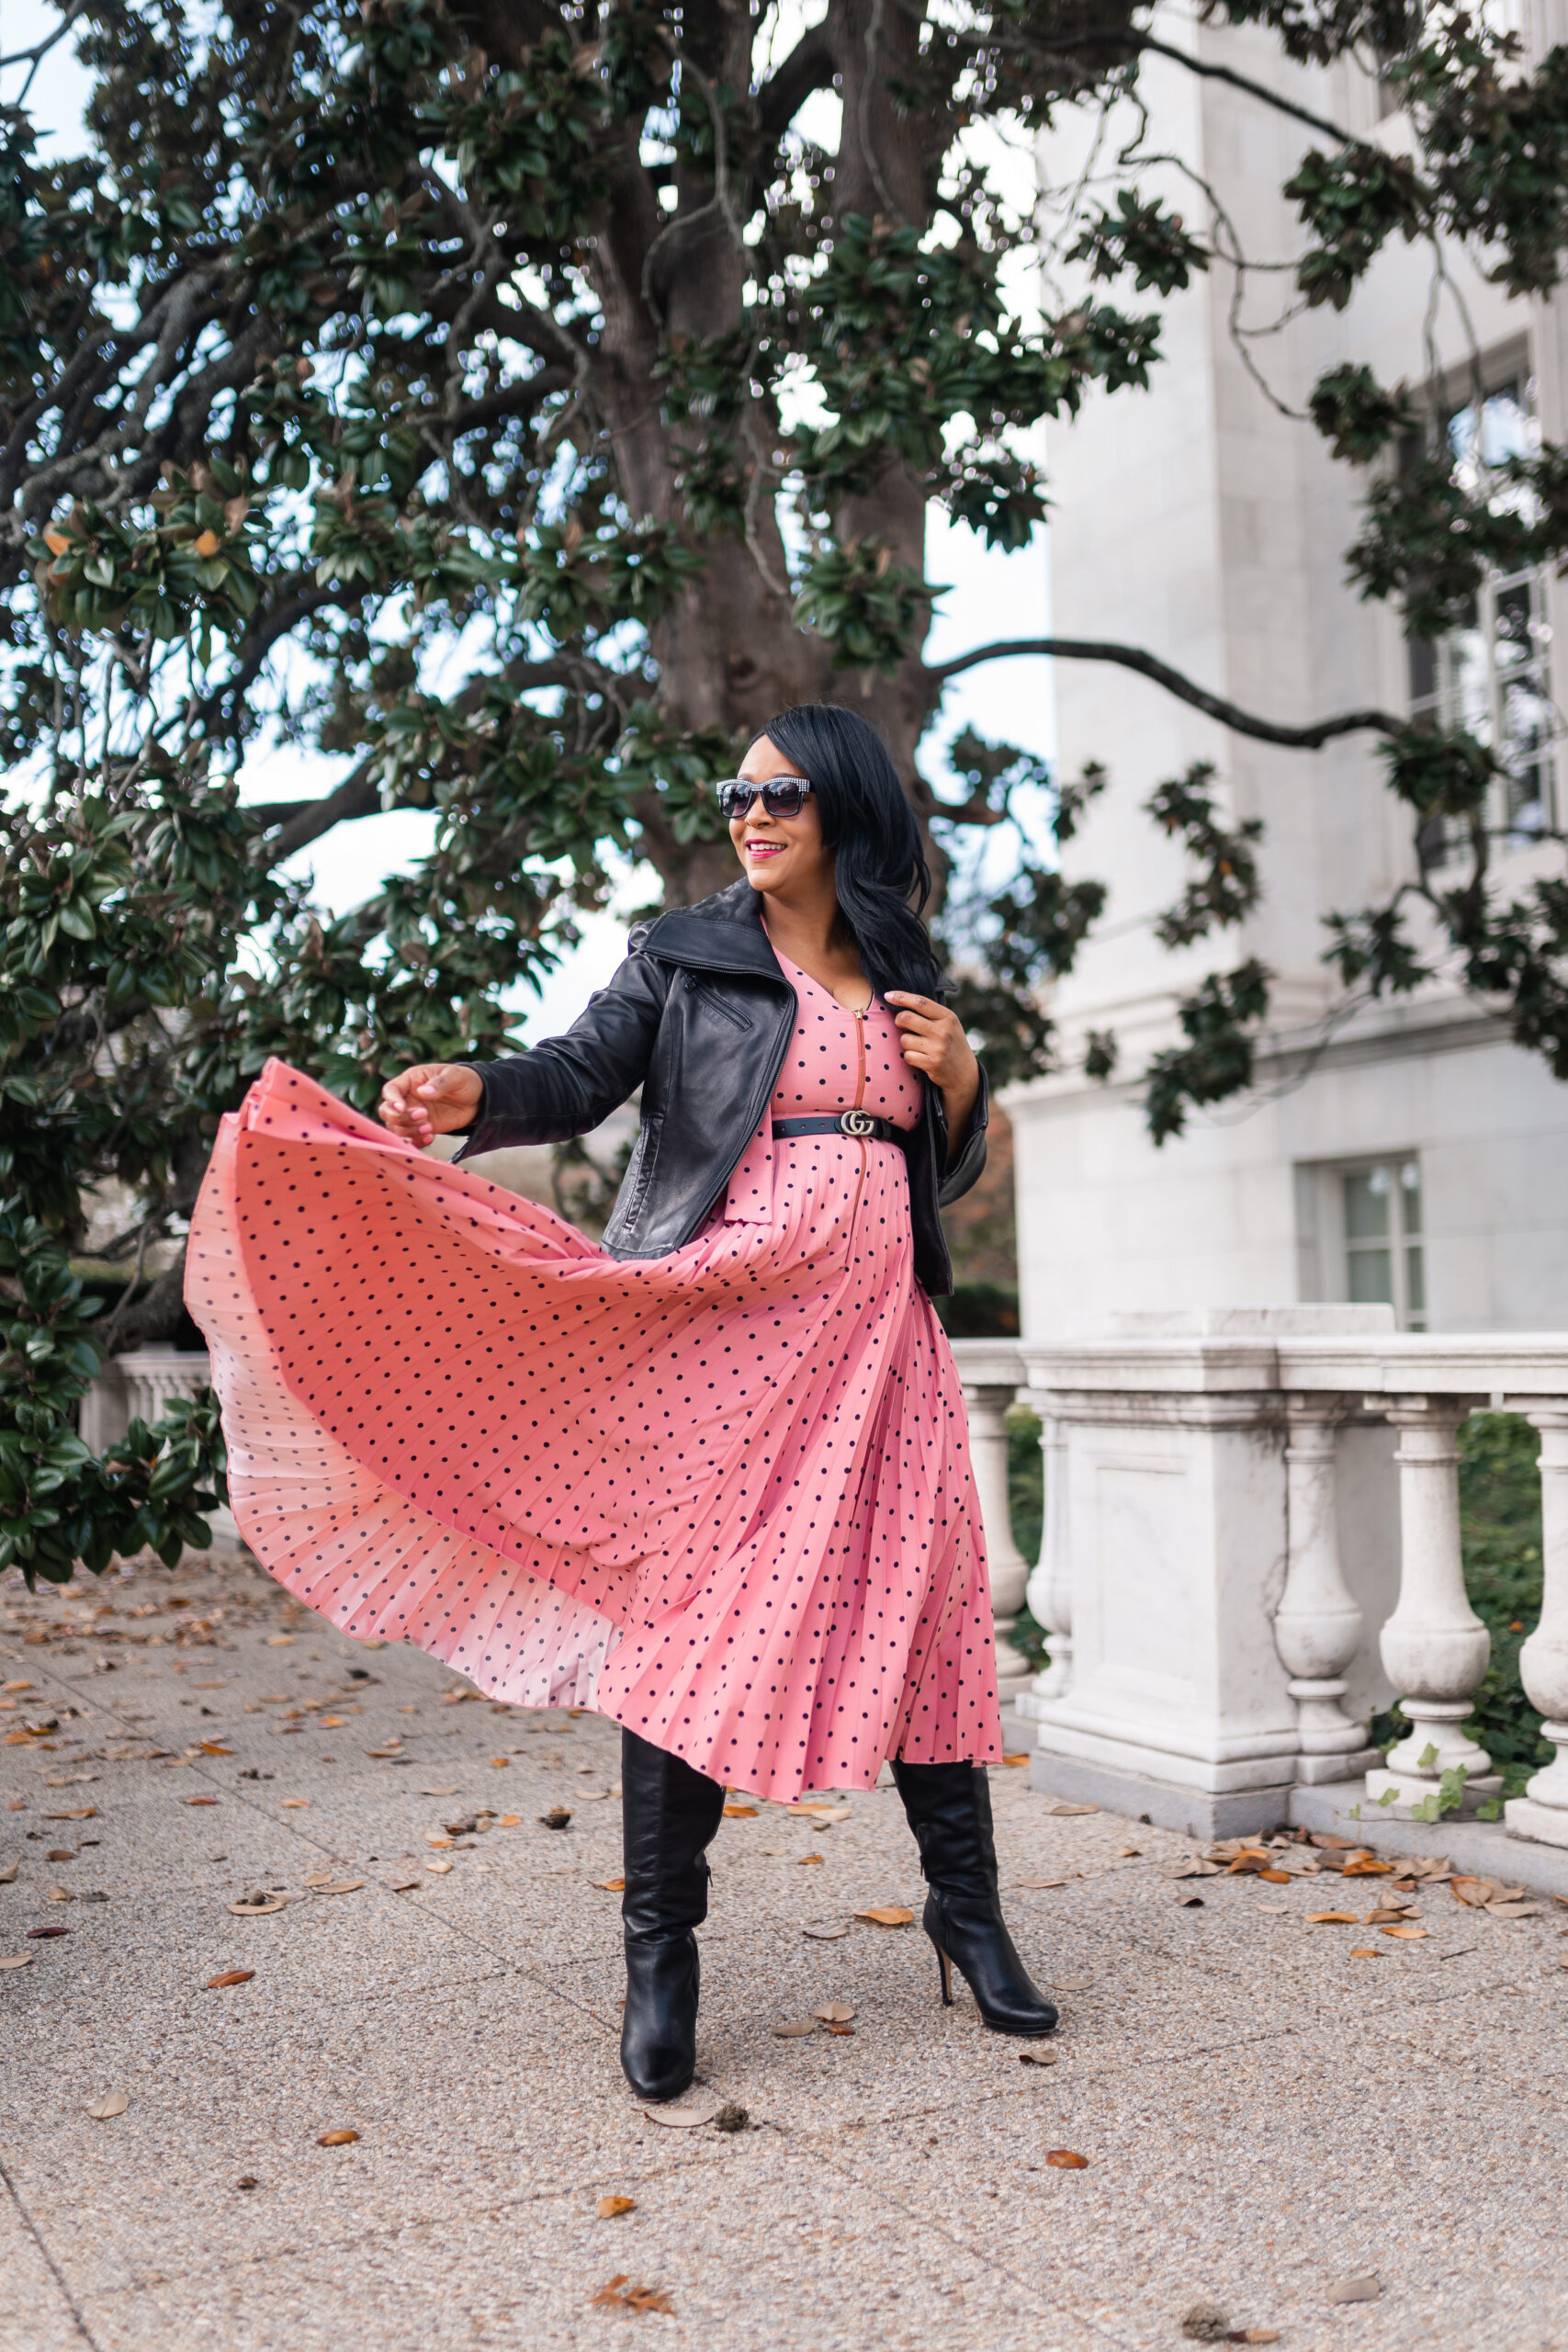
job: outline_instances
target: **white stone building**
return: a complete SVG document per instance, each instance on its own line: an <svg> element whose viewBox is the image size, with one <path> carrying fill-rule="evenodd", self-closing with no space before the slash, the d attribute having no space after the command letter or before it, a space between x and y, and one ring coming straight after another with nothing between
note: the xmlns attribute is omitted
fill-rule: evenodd
<svg viewBox="0 0 1568 2352"><path fill-rule="evenodd" d="M1381 786L1375 736L1357 735L1317 752L1282 752L1228 732L1124 670L1062 662L1055 671L1062 772L1100 759L1112 780L1066 862L1111 883L1107 915L1055 1000L1069 1068L1088 1030L1113 1028L1122 1046L1115 1083L1060 1075L1014 1091L1023 1330L1043 1339L1088 1311L1387 1299L1407 1329L1495 1330L1568 1327L1568 1090L1455 986L1350 1011L1323 962L1322 915L1367 904L1417 870L1408 816ZM1049 434L1054 628L1142 646L1247 709L1292 724L1364 706L1404 711L1437 700L1505 743L1513 775L1493 820L1512 831L1496 861L1501 878L1521 886L1562 856L1531 834L1564 818L1568 782L1555 710L1565 694L1564 586L1540 576L1490 583L1472 628L1434 650L1411 647L1392 608L1359 601L1343 567L1368 477L1335 461L1311 425L1282 415L1251 373L1230 327L1235 273L1220 265L1168 304L1165 362L1152 393L1091 397L1079 421ZM1402 243L1382 258L1346 314L1313 310L1246 347L1278 398L1299 412L1319 374L1344 359L1367 361L1382 381L1423 387L1428 335L1443 371L1434 418L1461 462L1482 435L1490 453L1568 431L1568 306L1507 300L1461 252L1445 256L1451 284L1434 302L1431 254ZM1251 256L1274 264L1300 251L1303 233L1280 187L1315 134L1237 88L1150 57L1141 80L1152 113L1146 145L1178 157L1214 192ZM1151 1050L1175 1038L1174 997L1249 954L1275 973L1273 1023L1252 1095L1191 1119L1187 1136L1156 1150L1143 1129L1137 1080ZM1266 902L1246 928L1173 956L1153 938L1152 918L1180 892L1181 858L1140 811L1154 786L1201 758L1215 763L1231 815L1263 819ZM1260 80L1316 114L1396 146L1409 134L1386 89L1357 67L1292 68L1269 36L1204 26L1166 5L1153 30L1200 58ZM1180 170L1156 167L1143 175L1197 224L1206 198ZM1276 272L1249 280L1240 315L1256 323L1274 314L1290 282ZM1044 177L1059 187L1067 157L1053 145Z"/></svg>

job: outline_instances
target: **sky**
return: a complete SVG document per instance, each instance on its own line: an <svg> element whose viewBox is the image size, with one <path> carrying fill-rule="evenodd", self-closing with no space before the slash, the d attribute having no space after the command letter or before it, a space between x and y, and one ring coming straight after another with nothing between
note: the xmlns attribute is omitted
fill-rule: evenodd
<svg viewBox="0 0 1568 2352"><path fill-rule="evenodd" d="M1009 557L990 552L977 537L932 508L928 527L928 579L942 585L926 649L927 660L944 660L989 639L1038 636L1049 630L1048 537L1039 530L1029 548ZM1032 658L991 664L953 682L922 754L922 769L940 791L945 778L941 749L965 726L1048 757L1055 745L1050 663ZM399 810L344 825L300 855L296 866L313 875L317 900L334 914L362 900L368 882L400 869L428 848L434 820L423 812ZM648 876L629 870L611 909L585 920L581 944L546 982L539 997L519 996L519 1032L528 1043L555 1033L580 1011L590 990L608 978L623 951L626 909L647 901ZM41 60L28 97L42 153L65 154L79 149L88 82L66 39ZM349 763L277 748L249 759L241 790L246 800L307 799L333 787ZM0 0L0 56L13 56L55 30L61 16L49 0ZM1017 851L1012 835L990 835L984 846L986 878L999 887ZM998 161L1021 191L1028 187L1028 156L1014 151ZM0 101L15 102L27 67L0 68Z"/></svg>

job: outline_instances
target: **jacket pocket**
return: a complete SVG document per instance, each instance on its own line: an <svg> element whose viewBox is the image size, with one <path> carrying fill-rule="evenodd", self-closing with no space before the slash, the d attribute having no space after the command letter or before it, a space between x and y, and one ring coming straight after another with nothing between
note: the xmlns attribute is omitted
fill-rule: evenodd
<svg viewBox="0 0 1568 2352"><path fill-rule="evenodd" d="M606 1242L631 1235L637 1225L656 1170L665 1114L658 1113L644 1118L613 1216L605 1230Z"/></svg>
<svg viewBox="0 0 1568 2352"><path fill-rule="evenodd" d="M694 995L705 1009L713 1012L739 1030L749 1031L754 1026L750 1016L726 999L719 990L707 985L690 978L689 983Z"/></svg>

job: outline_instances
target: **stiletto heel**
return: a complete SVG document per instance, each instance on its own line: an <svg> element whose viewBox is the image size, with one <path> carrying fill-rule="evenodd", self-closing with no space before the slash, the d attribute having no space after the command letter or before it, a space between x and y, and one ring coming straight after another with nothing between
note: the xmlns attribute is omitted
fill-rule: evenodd
<svg viewBox="0 0 1568 2352"><path fill-rule="evenodd" d="M954 2006L951 1985L951 1964L948 1955L940 1944L932 1938L933 1947L938 1960L942 2006Z"/></svg>
<svg viewBox="0 0 1568 2352"><path fill-rule="evenodd" d="M1006 2034L1034 2038L1050 2032L1058 2022L1057 2011L1032 1982L1008 1932L1000 1909L987 1779L984 1770L965 1763L918 1765L894 1759L893 1771L919 1845L929 1890L922 1922L938 1957L943 2005L953 2006L952 1970L954 1962L968 1984L986 2027Z"/></svg>

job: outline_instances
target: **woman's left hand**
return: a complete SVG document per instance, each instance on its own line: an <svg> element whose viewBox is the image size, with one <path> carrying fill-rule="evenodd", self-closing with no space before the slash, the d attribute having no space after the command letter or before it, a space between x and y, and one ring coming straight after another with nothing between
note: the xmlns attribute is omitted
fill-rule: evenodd
<svg viewBox="0 0 1568 2352"><path fill-rule="evenodd" d="M931 1080L944 1094L967 1083L977 1091L978 1074L976 1057L953 1012L939 1002L924 996L900 990L887 992L886 1001L895 1008L902 1054L908 1065Z"/></svg>

